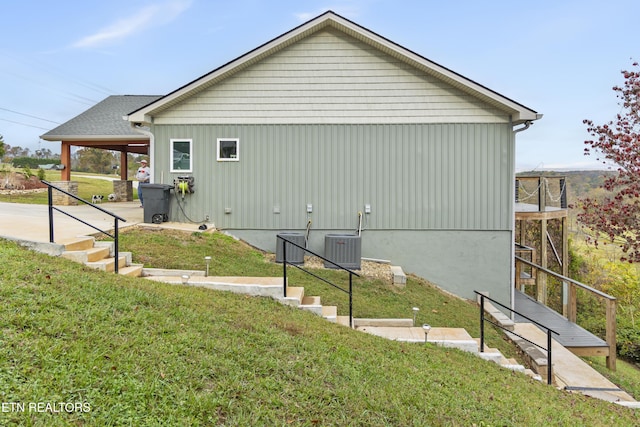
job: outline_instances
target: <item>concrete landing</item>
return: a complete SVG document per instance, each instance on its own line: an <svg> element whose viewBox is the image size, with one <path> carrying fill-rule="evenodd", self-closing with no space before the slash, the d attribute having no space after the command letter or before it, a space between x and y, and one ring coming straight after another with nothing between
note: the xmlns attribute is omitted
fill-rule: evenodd
<svg viewBox="0 0 640 427"><path fill-rule="evenodd" d="M434 327L429 332L427 336L427 342L439 345L445 347L456 348L473 353L478 353L478 344L468 333L464 328L438 328ZM397 341L419 343L425 343L425 334L422 327L402 327L380 326L355 326L357 330L388 339Z"/></svg>
<svg viewBox="0 0 640 427"><path fill-rule="evenodd" d="M222 291L228 291L238 293L269 297L276 299L281 299L283 291L283 277L241 277L211 276L205 277L202 272L197 272L176 270L170 274L164 275L145 275L145 269L142 277L149 280L172 284L201 287ZM184 284L182 275L188 276Z"/></svg>
<svg viewBox="0 0 640 427"><path fill-rule="evenodd" d="M637 407L635 399L596 371L580 358L552 339L552 372L557 386L571 392L577 392L606 401L619 403L625 406ZM516 323L513 332L546 349L547 338L546 334L533 324L529 323Z"/></svg>

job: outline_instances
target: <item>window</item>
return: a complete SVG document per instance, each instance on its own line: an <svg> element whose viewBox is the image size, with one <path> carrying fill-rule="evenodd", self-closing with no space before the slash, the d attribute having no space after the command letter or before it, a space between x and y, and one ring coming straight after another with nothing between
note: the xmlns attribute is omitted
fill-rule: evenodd
<svg viewBox="0 0 640 427"><path fill-rule="evenodd" d="M170 144L171 154L170 152L171 172L192 172L192 139L171 139Z"/></svg>
<svg viewBox="0 0 640 427"><path fill-rule="evenodd" d="M217 161L239 161L239 138L217 138Z"/></svg>

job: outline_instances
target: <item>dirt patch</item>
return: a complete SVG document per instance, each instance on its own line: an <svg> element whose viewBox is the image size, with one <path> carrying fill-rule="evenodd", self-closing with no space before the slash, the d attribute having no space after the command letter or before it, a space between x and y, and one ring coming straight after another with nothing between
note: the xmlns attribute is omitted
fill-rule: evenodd
<svg viewBox="0 0 640 427"><path fill-rule="evenodd" d="M0 173L0 191L6 192L13 191L28 191L45 189L48 187L40 181L35 175L28 178L22 173L16 172L7 172L5 173Z"/></svg>

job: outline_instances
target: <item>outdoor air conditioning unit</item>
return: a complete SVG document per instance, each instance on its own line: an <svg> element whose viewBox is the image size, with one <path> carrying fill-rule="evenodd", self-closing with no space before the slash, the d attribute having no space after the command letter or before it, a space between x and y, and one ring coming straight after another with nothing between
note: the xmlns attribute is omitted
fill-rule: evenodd
<svg viewBox="0 0 640 427"><path fill-rule="evenodd" d="M302 247L306 247L305 236L303 233L291 232L281 232L276 236L284 238L277 238L276 253L276 262L280 263L284 262L284 245L287 244L286 250L286 259L288 263L295 264L304 264L304 257L305 251L299 247L289 244L282 239L288 240Z"/></svg>
<svg viewBox="0 0 640 427"><path fill-rule="evenodd" d="M361 269L361 236L354 234L327 234L325 237L325 247L324 256L331 261L345 268L357 270ZM337 268L336 266L326 261L324 262L325 268Z"/></svg>

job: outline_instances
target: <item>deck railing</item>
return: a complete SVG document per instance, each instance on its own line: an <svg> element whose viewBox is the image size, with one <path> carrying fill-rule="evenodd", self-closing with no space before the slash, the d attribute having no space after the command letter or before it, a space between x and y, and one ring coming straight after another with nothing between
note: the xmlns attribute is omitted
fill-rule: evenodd
<svg viewBox="0 0 640 427"><path fill-rule="evenodd" d="M358 274L322 256L279 235L278 234L277 239L282 240L283 274L283 295L286 299L287 293L287 265L292 266L341 291L348 294L349 302L349 327L353 329L353 276L361 277ZM348 285L347 289L337 285L298 265L287 261L287 245L291 245L303 251L317 257L341 270L345 271L349 274Z"/></svg>
<svg viewBox="0 0 640 427"><path fill-rule="evenodd" d="M49 239L50 243L54 243L54 219L53 212L56 211L61 213L83 224L88 226L109 237L114 239L114 269L115 273L118 273L119 265L119 234L118 221L126 222L126 219L119 216L66 191L44 180L42 182L48 186L48 206L49 228ZM53 205L53 189L54 189L78 201L94 208L114 218L114 230L112 234L66 212L58 208Z"/></svg>
<svg viewBox="0 0 640 427"><path fill-rule="evenodd" d="M568 205L567 199L566 182L566 177L562 176L517 176L515 183L515 199L516 203L520 203L533 204L537 205L539 212L545 212L547 206L552 207L557 207L561 209L567 209Z"/></svg>
<svg viewBox="0 0 640 427"><path fill-rule="evenodd" d="M537 265L532 262L520 257L516 256L516 272L521 271L523 265L534 269L538 275L547 275L555 278L567 285L567 309L566 316L569 321L576 323L577 317L577 290L582 289L605 301L606 312L605 339L608 345L607 366L610 370L615 371L616 367L616 306L617 302L616 298L582 283ZM516 287L525 286L519 282L523 279L516 273Z"/></svg>

